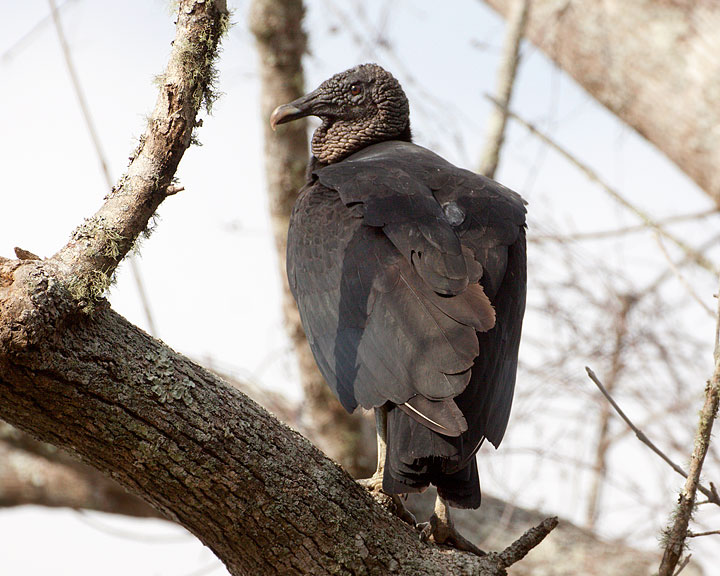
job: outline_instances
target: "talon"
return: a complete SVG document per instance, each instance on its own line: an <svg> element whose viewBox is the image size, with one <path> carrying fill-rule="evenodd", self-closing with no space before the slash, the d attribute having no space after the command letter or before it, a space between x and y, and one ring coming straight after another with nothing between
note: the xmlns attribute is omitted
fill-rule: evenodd
<svg viewBox="0 0 720 576"><path fill-rule="evenodd" d="M356 480L356 482L367 490L371 492L382 492L382 477L375 474L369 478L361 479Z"/></svg>
<svg viewBox="0 0 720 576"><path fill-rule="evenodd" d="M417 524L415 516L408 510L398 495L391 495L392 502L395 507L394 513L402 520L413 527L415 527Z"/></svg>
<svg viewBox="0 0 720 576"><path fill-rule="evenodd" d="M382 476L376 474L369 478L356 480L357 483L370 492L374 499L386 509L407 523L414 527L416 526L416 520L413 514L406 508L399 495L385 493L382 488Z"/></svg>
<svg viewBox="0 0 720 576"><path fill-rule="evenodd" d="M487 553L462 536L455 528L450 518L449 510L446 504L439 496L436 502L435 511L431 517L429 522L422 523L417 526L420 530L420 540L424 542L432 541L438 544L448 545L460 550L470 552L479 556L485 556Z"/></svg>

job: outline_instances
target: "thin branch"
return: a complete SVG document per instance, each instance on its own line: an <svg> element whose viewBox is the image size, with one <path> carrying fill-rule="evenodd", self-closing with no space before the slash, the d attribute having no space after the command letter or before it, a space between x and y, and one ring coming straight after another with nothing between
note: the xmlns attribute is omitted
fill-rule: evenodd
<svg viewBox="0 0 720 576"><path fill-rule="evenodd" d="M507 24L508 28L505 40L498 74L497 95L498 101L502 102L503 106L494 110L489 122L485 148L481 156L480 173L493 179L499 163L500 153L504 139L504 135L507 122L507 111L511 98L520 58L520 47L528 17L530 6L530 0L515 0Z"/></svg>
<svg viewBox="0 0 720 576"><path fill-rule="evenodd" d="M89 134L104 176L108 190L112 189L113 183L110 177L107 161L83 90L70 52L70 48L63 30L58 8L54 0L48 0L50 7L53 21L71 82Z"/></svg>
<svg viewBox="0 0 720 576"><path fill-rule="evenodd" d="M645 444L679 474L685 478L688 478L688 473L682 468L674 462L661 450L632 422L607 391L592 369L586 366L585 368L588 375L618 414L633 431L641 442ZM715 490L699 485L698 488L710 501L720 506L720 498Z"/></svg>
<svg viewBox="0 0 720 576"><path fill-rule="evenodd" d="M625 235L647 231L648 228L646 224L639 224L619 228L611 230L602 230L590 232L583 232L567 234L537 234L532 236L532 240L536 242L557 242L613 239ZM701 219L716 215L720 212L717 208L710 209L688 214L675 215L667 218L657 220L657 223L662 226Z"/></svg>
<svg viewBox="0 0 720 576"><path fill-rule="evenodd" d="M607 183L591 168L578 159L563 147L533 125L511 111L500 102L490 95L486 94L484 96L498 107L505 110L508 117L515 120L581 171L591 181L597 184L619 203L643 221L645 225L672 242L690 257L696 263L716 275L720 273L714 264L708 260L705 256L679 238L662 227L660 223L646 212L633 204Z"/></svg>
<svg viewBox="0 0 720 576"><path fill-rule="evenodd" d="M13 57L15 52L19 50L26 44L53 19L53 14L52 12L39 20L24 34L0 55L0 62L5 62L9 60ZM78 0L67 0L56 7L58 11L65 9L68 5Z"/></svg>
<svg viewBox="0 0 720 576"><path fill-rule="evenodd" d="M589 529L594 529L600 513L600 505L604 482L607 474L607 454L612 442L608 439L612 412L607 404L603 404L601 414L597 441L593 479L590 490L586 513L586 524ZM611 393L618 383L625 366L623 354L627 349L628 319L634 306L638 302L638 298L631 294L625 294L620 296L621 307L614 322L614 343L611 354L611 363L610 372L606 380L608 393Z"/></svg>
<svg viewBox="0 0 720 576"><path fill-rule="evenodd" d="M655 280L650 283L642 290L640 292L644 294L650 293L655 291L666 281L674 276L673 270L669 267L659 275ZM720 234L717 234L702 244L697 250L702 254L720 242ZM693 261L687 254L684 258L674 263L675 268L678 270Z"/></svg>
<svg viewBox="0 0 720 576"><path fill-rule="evenodd" d="M48 0L53 21L73 88L80 108L107 186L108 191L112 191L113 183L108 164L88 103L72 58L71 52L62 27L59 10L54 0ZM131 270L135 280L136 286L146 318L147 325L149 332L152 336L157 336L155 325L147 293L144 288L141 271L134 254L129 256Z"/></svg>
<svg viewBox="0 0 720 576"><path fill-rule="evenodd" d="M156 327L149 298L145 289L142 273L135 254L129 254L128 259L137 290L144 313L147 325L147 329L150 335L154 337L158 336L157 328Z"/></svg>
<svg viewBox="0 0 720 576"><path fill-rule="evenodd" d="M685 568L689 563L690 559L692 558L692 554L688 554L683 561L682 561L677 570L673 575L674 576L678 576Z"/></svg>
<svg viewBox="0 0 720 576"><path fill-rule="evenodd" d="M655 234L656 241L660 249L668 264L669 268L677 279L682 285L690 297L704 310L714 318L714 312L710 306L700 297L695 289L683 275L673 261L664 244L659 234Z"/></svg>
<svg viewBox="0 0 720 576"><path fill-rule="evenodd" d="M659 570L659 576L671 576L674 572L684 548L688 532L688 526L691 519L695 504L697 491L700 485L700 476L711 438L713 424L717 414L720 401L720 299L718 299L717 319L715 337L714 360L714 373L705 390L705 401L701 411L691 458L689 474L680 496L674 516L673 524L667 533L667 542Z"/></svg>
<svg viewBox="0 0 720 576"><path fill-rule="evenodd" d="M217 74L213 64L220 38L228 27L227 7L223 0L214 2L187 2L180 11L175 38L154 111L127 170L99 210L76 229L70 241L51 259L60 266L59 275L79 304L86 309L91 308L109 285L118 264L132 248L139 234L145 229L160 203L167 197L166 191L171 184L178 165L186 149L190 146L198 112L202 104L209 105L213 102L212 84Z"/></svg>
<svg viewBox="0 0 720 576"><path fill-rule="evenodd" d="M701 412L692 456L690 462L690 473L681 492L673 524L669 531L667 543L659 571L659 576L667 576L672 575L684 549L691 517L695 506L695 499L700 483L700 475L710 439L713 423L717 415L720 386L720 369L717 369L713 382L709 382L705 390L705 403Z"/></svg>
<svg viewBox="0 0 720 576"><path fill-rule="evenodd" d="M526 531L523 535L504 550L498 556L498 560L502 567L507 568L521 560L534 548L541 543L558 524L558 517L551 517L545 519L542 523Z"/></svg>
<svg viewBox="0 0 720 576"><path fill-rule="evenodd" d="M689 530L688 529L687 536L688 538L699 537L711 535L720 535L720 528L719 530L715 530L702 532L693 532Z"/></svg>

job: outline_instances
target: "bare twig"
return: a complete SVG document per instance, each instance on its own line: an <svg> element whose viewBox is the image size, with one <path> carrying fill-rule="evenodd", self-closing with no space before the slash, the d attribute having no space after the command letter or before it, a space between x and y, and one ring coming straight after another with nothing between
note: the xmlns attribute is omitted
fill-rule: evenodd
<svg viewBox="0 0 720 576"><path fill-rule="evenodd" d="M590 378L596 385L618 414L633 431L641 442L645 444L679 474L685 478L688 478L688 473L682 468L674 462L660 449L632 422L607 391L602 383L592 369L586 366L585 368ZM709 489L700 484L698 488L710 501L720 506L720 499L717 492L713 488Z"/></svg>
<svg viewBox="0 0 720 576"><path fill-rule="evenodd" d="M74 89L77 100L100 165L108 190L112 189L113 183L109 174L109 170L106 158L83 90L70 52L70 48L66 39L62 25L58 8L54 0L48 0L55 29L59 40L69 76Z"/></svg>
<svg viewBox="0 0 720 576"><path fill-rule="evenodd" d="M701 532L693 532L689 530L688 529L687 536L689 538L698 537L712 535L720 535L720 529L718 530L707 531Z"/></svg>
<svg viewBox="0 0 720 576"><path fill-rule="evenodd" d="M507 121L507 109L511 99L520 57L520 46L524 33L530 6L530 0L515 0L507 25L508 29L505 38L504 46L498 73L497 98L504 105L494 110L489 122L485 148L481 157L480 172L489 178L493 178L497 169Z"/></svg>
<svg viewBox="0 0 720 576"><path fill-rule="evenodd" d="M671 576L674 572L684 548L688 532L688 527L694 509L697 491L700 485L700 476L709 445L714 421L717 415L720 398L720 299L718 305L714 353L714 371L711 380L707 383L705 391L705 401L701 411L691 458L689 474L680 495L678 504L674 514L674 522L667 532L667 542L659 570L659 576Z"/></svg>
<svg viewBox="0 0 720 576"><path fill-rule="evenodd" d="M542 542L547 536L558 524L558 517L551 517L545 519L542 523L526 531L523 535L504 550L498 556L498 560L502 567L507 568L524 558L531 550Z"/></svg>
<svg viewBox="0 0 720 576"><path fill-rule="evenodd" d="M674 576L678 576L684 569L689 563L690 559L692 558L692 554L688 554L683 561L682 561L677 570L673 575Z"/></svg>
<svg viewBox="0 0 720 576"><path fill-rule="evenodd" d="M607 473L607 453L611 445L609 434L612 412L608 404L603 403L602 407L596 449L593 480L591 486L586 513L586 524L589 529L594 529L600 512L600 504L603 486ZM612 393L613 389L617 386L624 368L623 354L626 350L626 344L628 329L628 318L634 306L638 302L638 298L632 294L625 294L620 297L621 306L614 323L615 333L614 343L611 355L611 368L606 380L608 393Z"/></svg>
<svg viewBox="0 0 720 576"><path fill-rule="evenodd" d="M167 196L173 195L185 190L185 187L182 185L172 185L167 188L165 192Z"/></svg>
<svg viewBox="0 0 720 576"><path fill-rule="evenodd" d="M35 254L27 250L23 249L19 247L14 247L14 251L18 259L23 260L40 260L41 258Z"/></svg>
<svg viewBox="0 0 720 576"><path fill-rule="evenodd" d="M680 271L673 261L664 244L659 234L655 234L656 240L659 247L668 264L669 268L680 283L682 284L689 296L699 304L701 308L714 317L714 312L710 306L700 297L694 288Z"/></svg>
<svg viewBox="0 0 720 576"><path fill-rule="evenodd" d="M674 271L670 268L668 268L659 275L655 280L650 283L642 290L640 292L644 294L656 291L662 284L674 276ZM715 235L698 247L698 252L703 253L720 242L720 234ZM679 260L674 263L675 268L678 270L692 262L692 259L686 255L682 260Z"/></svg>
<svg viewBox="0 0 720 576"><path fill-rule="evenodd" d="M485 93L485 97L497 106L505 111L508 117L515 120L581 171L588 179L597 184L615 200L643 221L645 225L672 242L690 257L696 263L714 274L720 273L715 265L699 252L675 235L669 232L655 219L646 212L633 204L607 183L591 168L578 159L563 147L533 125L510 110L500 102L490 95Z"/></svg>
<svg viewBox="0 0 720 576"><path fill-rule="evenodd" d="M5 62L9 60L26 44L30 42L32 38L42 30L53 18L53 14L50 13L38 21L24 34L0 55L0 62ZM58 11L62 10L77 0L67 0L56 7Z"/></svg>
<svg viewBox="0 0 720 576"><path fill-rule="evenodd" d="M647 224L638 224L610 230L601 230L590 232L583 232L567 234L536 234L532 236L532 240L536 242L557 242L613 239L624 235L647 231ZM717 208L715 208L688 214L675 215L667 218L657 220L657 223L662 226L701 219L716 215L720 212Z"/></svg>

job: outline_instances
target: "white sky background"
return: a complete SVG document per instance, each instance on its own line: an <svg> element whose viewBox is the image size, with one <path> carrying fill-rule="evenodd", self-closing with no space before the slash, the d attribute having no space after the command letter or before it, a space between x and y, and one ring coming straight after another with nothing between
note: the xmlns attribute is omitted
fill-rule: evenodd
<svg viewBox="0 0 720 576"><path fill-rule="evenodd" d="M162 203L157 231L143 243L139 262L160 338L177 351L300 399L296 373L281 320L279 278L269 226L262 162L262 121L259 115L259 81L253 40L245 25L249 1L233 2L235 25L223 44L218 88L224 94L198 134L203 146L189 149L177 173L186 190ZM311 50L305 62L308 90L334 73L364 61L377 61L397 75L409 95L415 140L465 168L476 169L490 107L481 95L494 89L496 68L505 23L477 0L456 1L451 9L429 0L401 2L307 0ZM16 43L50 12L45 0L0 1L0 139L0 255L12 258L14 245L47 257L59 249L82 219L92 214L102 202L106 187L68 76L53 25L48 21L25 41ZM163 71L175 28L166 0L69 0L61 10L65 31L114 180L121 175L155 101L153 77ZM211 553L175 527L162 523L30 508L0 510L0 576L22 574L191 575L217 565ZM532 45L527 45L512 108L543 127L637 203L658 217L710 208L710 201L676 168L557 71ZM637 222L574 169L512 122L497 179L522 193L529 204L530 232L608 230ZM564 441L562 420L532 424L513 419L499 454L484 449L480 462L484 490L581 521L586 476L546 460L541 466L522 452ZM579 245L576 257L601 257L606 265L623 273L629 285L641 285L666 263L651 234L637 235L632 251L618 241ZM638 442L631 439L615 460L629 476L644 476L647 490L665 498L668 506L656 523L660 528L677 496L661 491L680 487ZM123 265L109 297L115 309L145 329L146 323L128 267ZM622 490L608 491L619 503L601 524L604 535L626 534L641 509ZM703 381L709 374L713 319L689 306L688 320L708 343L708 356L689 360L701 376L694 391L699 410ZM718 219L674 229L690 241L702 240ZM577 394L584 398L595 393L581 368L594 358L578 358ZM715 285L707 276L697 275L697 293L711 306ZM720 563L709 542L697 546L697 557ZM543 329L541 320L529 316L526 333ZM679 282L673 283L671 298L688 299ZM118 528L126 537L97 529L97 521ZM558 394L552 382L544 382L548 395ZM643 544L652 547L654 534L644 534ZM389 40L391 48L376 48L379 39ZM558 398L571 410L574 398ZM222 567L206 573L223 574Z"/></svg>

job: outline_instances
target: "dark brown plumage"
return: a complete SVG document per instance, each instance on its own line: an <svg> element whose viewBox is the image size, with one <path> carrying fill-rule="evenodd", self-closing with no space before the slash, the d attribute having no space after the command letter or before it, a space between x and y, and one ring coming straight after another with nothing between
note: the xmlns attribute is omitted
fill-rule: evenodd
<svg viewBox="0 0 720 576"><path fill-rule="evenodd" d="M382 481L383 490L392 494L420 490L433 483L442 498L459 507L478 507L481 501L475 454L485 437L497 447L504 436L512 402L526 290L525 207L519 195L489 179L456 167L428 150L411 143L408 102L397 80L378 65L366 64L334 76L311 93L274 111L272 126L308 115L320 116L322 123L313 136L308 178L293 211L288 240L288 276L313 353L328 383L348 412L359 406L382 409L387 415L387 453Z"/></svg>

